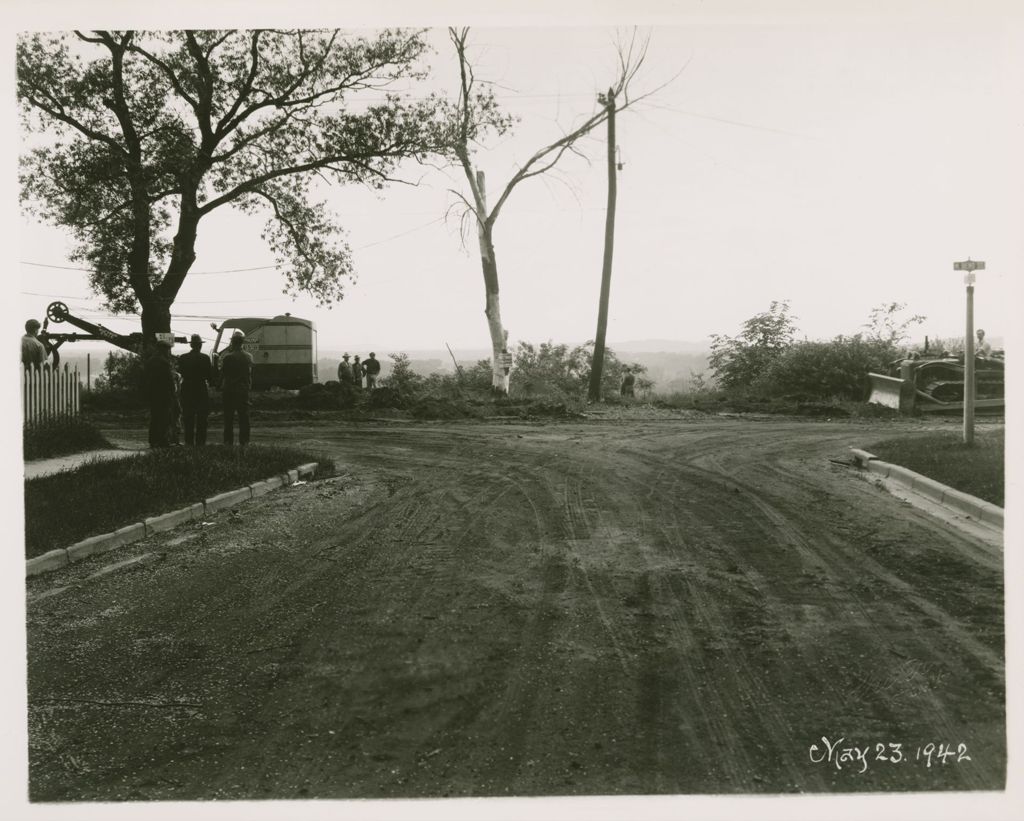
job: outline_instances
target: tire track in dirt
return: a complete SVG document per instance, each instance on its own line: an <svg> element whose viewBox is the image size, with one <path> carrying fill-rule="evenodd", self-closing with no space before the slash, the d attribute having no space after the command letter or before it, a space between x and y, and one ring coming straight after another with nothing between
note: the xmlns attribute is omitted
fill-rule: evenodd
<svg viewBox="0 0 1024 821"><path fill-rule="evenodd" d="M956 534L903 526L901 552L888 556L883 536L859 523L869 516L898 522L900 507L853 478L814 463L862 432L814 423L703 422L690 424L452 425L316 429L317 438L347 463L364 495L297 487L195 545L136 571L30 605L30 695L35 699L32 766L35 798L316 797L902 789L998 788L1004 763L1001 655L962 600L941 597L951 568L928 576L928 559L970 556ZM861 780L807 764L807 746L826 733L882 742L884 733L964 734L974 728L970 741L990 746L973 769L875 771ZM116 719L38 702L79 685L132 698L195 700L203 706L167 722L155 714ZM965 575L982 605L1001 598L990 566ZM47 750L66 749L69 756L53 761Z"/></svg>

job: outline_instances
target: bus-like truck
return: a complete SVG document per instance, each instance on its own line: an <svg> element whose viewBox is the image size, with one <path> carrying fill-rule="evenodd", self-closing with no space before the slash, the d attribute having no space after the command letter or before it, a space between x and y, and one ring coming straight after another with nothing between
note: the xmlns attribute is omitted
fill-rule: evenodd
<svg viewBox="0 0 1024 821"><path fill-rule="evenodd" d="M211 324L217 335L213 348L214 370L219 372L220 357L228 348L232 334L239 329L245 336L243 347L253 357L252 388L258 390L273 388L298 389L317 381L317 357L316 330L313 322L286 314L268 318L243 317L225 320L221 325Z"/></svg>

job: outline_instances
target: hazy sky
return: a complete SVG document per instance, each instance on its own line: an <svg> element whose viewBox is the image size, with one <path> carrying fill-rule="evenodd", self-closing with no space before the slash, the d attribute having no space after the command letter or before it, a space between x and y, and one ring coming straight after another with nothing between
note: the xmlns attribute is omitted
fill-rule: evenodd
<svg viewBox="0 0 1024 821"><path fill-rule="evenodd" d="M805 4L783 4L771 15L732 3L733 13L710 13L698 2L667 16L638 15L641 36L650 34L648 60L634 87L642 93L672 82L617 120L621 155L609 341L654 338L700 341L713 333L735 333L742 321L777 300L790 299L801 333L813 339L856 333L874 306L896 300L928 318L919 334L962 335L964 288L951 263L969 257L987 260L976 293L976 322L997 337L1009 336L1022 257L1021 15L1009 4L955 2L885 6L873 14L837 3L826 13ZM175 331L190 333L228 316L291 313L316 320L321 348L482 348L488 346L476 236L461 248L457 219L443 217L456 200L448 189L466 190L460 171L408 166L403 175L418 186L393 186L381 193L337 186L324 192L354 248L358 280L331 310L285 297L277 271L218 272L275 264L259 235L263 221L222 210L201 223L196 262L176 305ZM603 129L583 146L592 163L572 158L550 179L526 181L508 200L495 231L505 321L513 340L583 341L594 336L601 269L607 183ZM493 200L520 160L596 109L595 94L614 79L616 36L631 32L621 25L564 25L477 26L470 35L478 79L494 81L501 104L521 118L512 138L493 140L476 154ZM51 298L64 298L74 311L116 329L137 330L137 319L110 319L86 290L84 273L24 264L70 265L62 232L23 221L19 250L22 314L40 316ZM457 75L444 28L434 30L431 87L455 90ZM237 25L254 25L258 16L237 15ZM307 25L320 18L306 14L295 21Z"/></svg>

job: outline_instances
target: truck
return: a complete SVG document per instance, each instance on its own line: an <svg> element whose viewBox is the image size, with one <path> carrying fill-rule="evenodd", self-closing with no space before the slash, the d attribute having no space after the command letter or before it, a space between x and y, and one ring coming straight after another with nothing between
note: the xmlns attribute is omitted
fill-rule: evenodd
<svg viewBox="0 0 1024 821"><path fill-rule="evenodd" d="M232 334L237 330L245 335L243 347L253 357L252 388L258 390L273 388L297 389L318 381L317 368L317 338L314 322L285 313L271 318L246 317L229 319L218 325L210 323L217 334L212 351L215 372L219 372L220 359L227 350Z"/></svg>

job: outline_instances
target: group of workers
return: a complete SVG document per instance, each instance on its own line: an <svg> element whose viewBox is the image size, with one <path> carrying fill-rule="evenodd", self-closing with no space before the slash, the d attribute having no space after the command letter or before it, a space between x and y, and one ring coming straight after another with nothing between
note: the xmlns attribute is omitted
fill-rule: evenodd
<svg viewBox="0 0 1024 821"><path fill-rule="evenodd" d="M174 360L171 354L171 342L157 341L153 352L145 361L143 371L143 387L150 409L149 443L152 448L163 448L177 443L179 424L184 433L184 445L201 446L206 444L209 409L209 387L219 380L224 420L223 442L233 446L235 417L238 422L238 443L243 446L250 441L249 394L252 378L252 356L242 347L246 337L239 329L232 335L229 347L219 357L219 367L215 373L210 356L202 352L202 338L196 333L190 337L190 351Z"/></svg>
<svg viewBox="0 0 1024 821"><path fill-rule="evenodd" d="M179 432L183 427L184 445L201 446L206 444L209 409L209 387L218 382L221 389L224 420L223 442L231 446L234 442L234 425L237 416L239 444L244 446L250 441L249 395L252 379L252 356L242 347L245 340L243 332L237 329L232 335L229 347L218 357L220 367L215 371L210 356L202 352L203 339L196 333L190 337L190 351L176 359L171 355L172 343L158 340L143 365L143 389L150 411L148 440L151 447L160 448L178 444ZM31 319L25 323L25 333L21 340L21 361L24 368L41 369L48 356L47 348L38 336L41 326L37 320Z"/></svg>
<svg viewBox="0 0 1024 821"><path fill-rule="evenodd" d="M355 388L362 389L364 385L363 381L365 376L365 386L367 390L375 389L381 369L380 361L376 359L374 352L370 352L367 360L361 361L359 355L355 355L351 363L349 353L343 354L342 360L339 364L337 374L339 383L350 385Z"/></svg>

